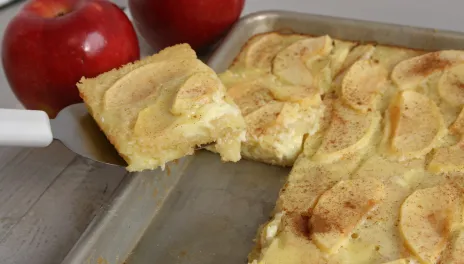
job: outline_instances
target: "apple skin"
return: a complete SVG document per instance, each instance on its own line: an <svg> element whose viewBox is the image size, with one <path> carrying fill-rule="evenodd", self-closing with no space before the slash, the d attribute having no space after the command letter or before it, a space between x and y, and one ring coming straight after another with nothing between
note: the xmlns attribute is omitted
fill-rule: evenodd
<svg viewBox="0 0 464 264"><path fill-rule="evenodd" d="M26 109L43 110L52 118L64 107L81 101L76 84L82 76L93 77L122 65L139 59L140 54L137 36L131 22L118 6L106 0L30 0L14 18L9 23L5 32L2 47L2 60L4 71L11 88L16 96Z"/></svg>
<svg viewBox="0 0 464 264"><path fill-rule="evenodd" d="M245 0L129 0L129 8L136 27L142 36L153 49L157 50L162 49L168 46L181 43L188 43L191 47L197 51L206 49L222 36L240 16L243 9Z"/></svg>

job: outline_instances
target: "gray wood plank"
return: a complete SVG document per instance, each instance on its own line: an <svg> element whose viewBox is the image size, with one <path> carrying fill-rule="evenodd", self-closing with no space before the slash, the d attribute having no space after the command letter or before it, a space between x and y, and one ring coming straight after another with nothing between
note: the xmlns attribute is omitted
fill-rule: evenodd
<svg viewBox="0 0 464 264"><path fill-rule="evenodd" d="M76 156L59 142L54 142L47 148L34 149L30 148L24 149L2 149L2 164L0 168L0 241L4 239L6 234L23 217L50 186L61 172L67 167Z"/></svg>
<svg viewBox="0 0 464 264"><path fill-rule="evenodd" d="M47 264L60 263L75 243L93 218L100 207L108 202L113 193L127 173L124 168L103 165L78 157L64 170L43 194L34 205L6 235L0 242L0 264L20 264L24 263Z"/></svg>
<svg viewBox="0 0 464 264"><path fill-rule="evenodd" d="M0 147L0 170L2 169L8 164L22 151L24 151L24 149L23 148L13 147ZM4 175L0 175L0 180L1 180Z"/></svg>
<svg viewBox="0 0 464 264"><path fill-rule="evenodd" d="M78 157L58 142L54 142L50 147L42 149L32 149L5 147L0 147L0 264L21 263L48 264L60 262L78 239L94 216L97 210L104 204L109 202L110 197L121 181L126 173L125 169L99 165ZM0 69L0 108L23 108L10 89L3 71ZM16 14L24 3L22 2L5 9L0 10L0 37L2 37L9 20ZM143 55L155 53L141 40L141 50ZM126 6L126 0L112 0L121 6Z"/></svg>

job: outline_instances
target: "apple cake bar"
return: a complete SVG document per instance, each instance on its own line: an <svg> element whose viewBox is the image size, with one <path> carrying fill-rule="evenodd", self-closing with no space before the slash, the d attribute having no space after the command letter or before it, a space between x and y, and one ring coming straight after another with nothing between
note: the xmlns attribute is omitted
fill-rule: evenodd
<svg viewBox="0 0 464 264"><path fill-rule="evenodd" d="M326 36L318 38L307 38L297 35L288 36L284 37L273 32L253 39L247 43L233 65L225 72L219 75L222 81L227 88L227 92L239 107L247 125L247 139L242 145L242 154L245 158L283 166L291 166L302 149L303 140L308 135L313 135L319 128L319 123L325 107L321 97L321 90L317 84L326 81L327 73L315 76L311 74L328 62L324 58L331 53L333 46L332 40ZM313 60L306 62L300 58L312 56Z"/></svg>
<svg viewBox="0 0 464 264"><path fill-rule="evenodd" d="M464 133L464 51L450 50L428 52L373 44L363 44L332 39L328 36L317 37L268 33L253 37L244 48L233 65L221 78L243 113L248 126L247 139L242 146L243 156L272 163L290 164L297 157L289 176L279 195L275 209L270 220L259 228L255 246L248 258L250 264L307 264L326 263L349 264L464 263L464 143L461 138ZM269 129L280 122L305 127L300 129L291 129L293 140ZM280 120L286 104L294 105L293 118ZM273 131L262 139L256 134L256 126L261 131ZM273 142L285 145L293 150L278 148ZM279 103L283 107L272 107Z"/></svg>
<svg viewBox="0 0 464 264"><path fill-rule="evenodd" d="M241 142L245 139L245 123L238 107L226 93L225 88L215 72L197 58L195 53L188 44L180 44L163 50L157 54L100 75L94 78L82 78L77 85L81 96L86 104L90 113L119 153L128 162L128 171L138 171L157 168L167 162L193 153L196 146L215 142L215 146L224 161L237 161L241 158L240 151Z"/></svg>

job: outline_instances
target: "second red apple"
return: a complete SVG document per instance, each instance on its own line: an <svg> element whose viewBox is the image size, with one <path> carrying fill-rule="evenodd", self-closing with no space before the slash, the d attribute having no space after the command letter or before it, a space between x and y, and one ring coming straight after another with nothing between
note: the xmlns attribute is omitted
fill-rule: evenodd
<svg viewBox="0 0 464 264"><path fill-rule="evenodd" d="M245 0L129 0L129 6L131 14L134 19L134 23L141 34L150 45L155 49L162 49L168 46L180 43L188 43L197 51L204 49L218 40L224 32L228 30L234 22L236 22L242 12Z"/></svg>

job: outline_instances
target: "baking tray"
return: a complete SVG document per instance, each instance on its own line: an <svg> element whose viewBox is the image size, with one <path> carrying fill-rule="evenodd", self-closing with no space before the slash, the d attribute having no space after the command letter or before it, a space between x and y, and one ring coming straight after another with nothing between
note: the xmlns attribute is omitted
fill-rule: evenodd
<svg viewBox="0 0 464 264"><path fill-rule="evenodd" d="M126 178L117 192L112 203L103 209L93 221L64 260L65 264L218 264L230 264L245 263L258 227L267 220L273 208L279 191L289 173L289 169L243 160L237 163L222 163L217 155L201 150L195 156L191 156L169 163L165 171L159 170L134 174ZM281 31L317 35L328 34L332 37L347 40L371 42L426 50L449 49L464 49L464 34L455 32L442 31L340 18L283 11L264 11L245 16L234 26L207 63L218 73L227 69L248 39L253 35L273 31Z"/></svg>

